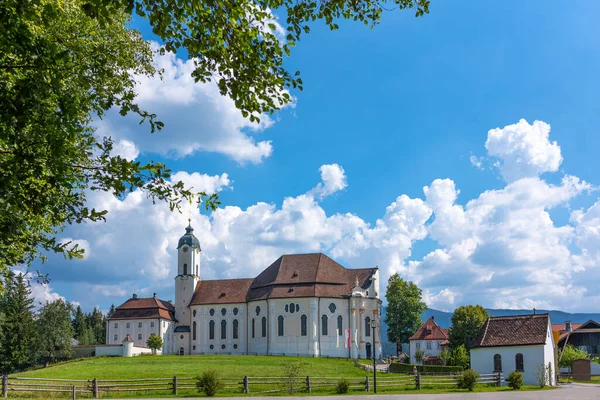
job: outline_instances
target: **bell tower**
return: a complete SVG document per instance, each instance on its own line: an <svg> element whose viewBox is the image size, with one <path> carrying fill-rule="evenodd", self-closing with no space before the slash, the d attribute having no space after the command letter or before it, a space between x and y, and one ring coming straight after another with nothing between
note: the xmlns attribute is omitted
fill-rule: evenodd
<svg viewBox="0 0 600 400"><path fill-rule="evenodd" d="M178 325L185 325L190 326L191 322L191 312L188 307L194 293L197 284L200 280L200 251L201 253L200 243L193 233L194 229L192 228L190 223L186 229L186 232L179 240L177 248L178 252L178 264L177 275L175 278L175 297L176 301L175 308L175 316L178 321Z"/></svg>

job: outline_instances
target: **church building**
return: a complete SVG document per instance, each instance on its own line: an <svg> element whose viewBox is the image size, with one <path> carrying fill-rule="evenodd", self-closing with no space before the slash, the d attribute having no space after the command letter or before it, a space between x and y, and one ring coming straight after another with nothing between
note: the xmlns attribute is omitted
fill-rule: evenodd
<svg viewBox="0 0 600 400"><path fill-rule="evenodd" d="M161 336L164 343L162 354L194 355L199 354L233 354L310 356L315 357L370 358L381 355L380 329L373 329L371 321L380 319L379 268L347 269L322 253L282 255L255 278L208 280L201 280L200 243L193 233L193 228L189 225L177 245L178 256L177 273L175 277L175 302L161 300L156 297L140 298L135 295L117 308L109 318L107 330L107 344L120 344L127 335L139 346L144 346L151 332Z"/></svg>

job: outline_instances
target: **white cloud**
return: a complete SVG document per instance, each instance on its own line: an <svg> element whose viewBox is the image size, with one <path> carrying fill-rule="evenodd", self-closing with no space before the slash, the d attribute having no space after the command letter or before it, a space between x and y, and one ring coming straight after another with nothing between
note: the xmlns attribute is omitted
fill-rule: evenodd
<svg viewBox="0 0 600 400"><path fill-rule="evenodd" d="M310 193L313 195L320 197L325 197L334 193L342 190L347 187L346 177L344 169L337 164L331 164L329 165L322 165L319 169L322 182L317 185Z"/></svg>
<svg viewBox="0 0 600 400"><path fill-rule="evenodd" d="M518 123L501 128L496 128L489 131L485 146L490 156L496 157L501 161L500 166L501 173L507 182L512 182L521 178L530 177L535 177L544 172L553 172L557 171L562 161L561 151L557 143L549 141L550 125L542 121L535 121L531 125L522 118Z"/></svg>
<svg viewBox="0 0 600 400"><path fill-rule="evenodd" d="M19 268L13 268L12 270L17 274L24 276L25 280L29 283L31 291L31 297L34 301L34 305L35 309L39 309L48 302L52 302L61 299L67 301L64 297L55 292L51 287L49 283L44 283L42 278L38 279L37 275L35 275L28 271L23 270ZM78 304L78 302L73 302L74 304Z"/></svg>
<svg viewBox="0 0 600 400"><path fill-rule="evenodd" d="M129 159L141 152L152 152L166 156L180 158L201 151L221 153L241 163L259 163L271 155L273 148L271 140L256 140L254 135L259 134L275 122L271 117L265 114L259 116L261 120L259 124L251 122L241 114L231 99L221 95L215 83L196 83L191 75L194 68L194 60L183 61L167 51L164 55L155 54L156 67L163 70L162 79L157 75L153 77L139 76L136 91L138 95L136 100L143 109L157 114L159 120L166 124L162 131L151 134L149 124L139 125L139 118L132 115L121 117L114 109L103 121L96 121L97 133L101 136L110 136L116 139L115 152ZM159 47L153 44L155 50Z"/></svg>
<svg viewBox="0 0 600 400"><path fill-rule="evenodd" d="M477 168L478 169L482 170L483 168L483 157L479 157L479 158L473 155L471 155L469 159L471 164Z"/></svg>

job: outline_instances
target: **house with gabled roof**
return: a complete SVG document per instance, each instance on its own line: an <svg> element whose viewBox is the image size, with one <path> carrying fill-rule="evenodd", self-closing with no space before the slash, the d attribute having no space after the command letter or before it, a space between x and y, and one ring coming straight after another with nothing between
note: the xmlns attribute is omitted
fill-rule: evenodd
<svg viewBox="0 0 600 400"><path fill-rule="evenodd" d="M441 364L439 356L444 349L448 346L449 341L448 329L441 328L435 321L432 315L409 339L410 347L410 360L412 364L416 364L415 354L418 349L423 350L424 356L423 364L433 365L437 365Z"/></svg>
<svg viewBox="0 0 600 400"><path fill-rule="evenodd" d="M193 355L198 354L240 354L321 356L351 358L369 358L381 356L380 329L373 330L371 321L380 319L379 268L347 269L323 253L282 255L254 278L211 280L201 280L200 255L201 249L192 227L188 226L177 247L178 257L175 280L175 303L156 298L139 298L135 295L117 308L108 320L107 344L120 344L124 337L129 337L138 344L145 343L151 332L163 337L163 354Z"/></svg>
<svg viewBox="0 0 600 400"><path fill-rule="evenodd" d="M574 324L568 321L565 325L565 329L560 331L560 335L558 341L558 346L560 350L568 344L570 344L589 353L592 357L596 357L600 355L600 322L592 320L587 321L586 323Z"/></svg>
<svg viewBox="0 0 600 400"><path fill-rule="evenodd" d="M502 373L505 378L513 371L522 372L525 385L538 385L536 374L541 365L551 369L551 374L547 377L549 385L555 385L556 368L555 345L549 314L530 314L526 315L495 317L489 317L474 340L470 343L470 360L471 368L481 374Z"/></svg>

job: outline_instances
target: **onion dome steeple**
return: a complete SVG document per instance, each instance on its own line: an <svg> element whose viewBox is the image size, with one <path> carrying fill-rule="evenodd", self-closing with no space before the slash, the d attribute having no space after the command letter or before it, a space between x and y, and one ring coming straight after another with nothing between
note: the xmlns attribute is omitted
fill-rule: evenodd
<svg viewBox="0 0 600 400"><path fill-rule="evenodd" d="M196 236L193 233L194 229L191 226L191 220L190 222L186 228L186 232L179 240L177 248L178 249L185 245L190 246L188 247L196 248L201 251L200 244L200 243Z"/></svg>

